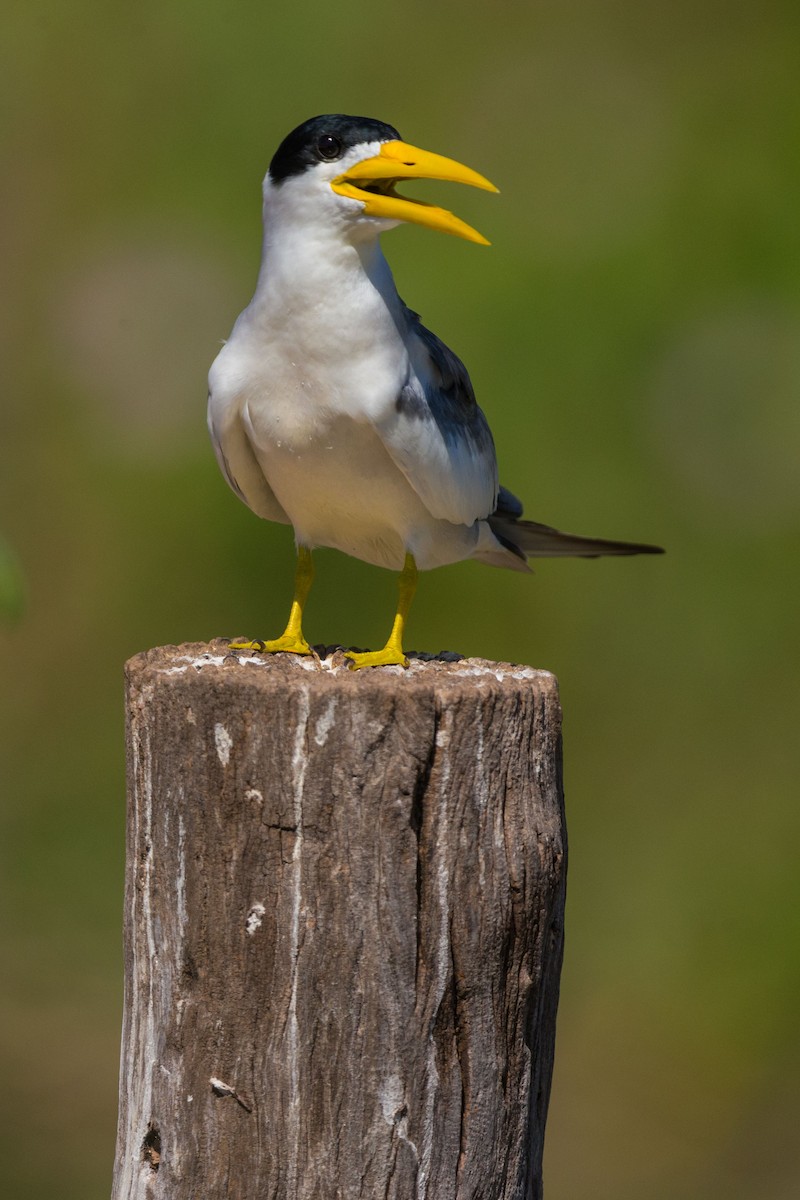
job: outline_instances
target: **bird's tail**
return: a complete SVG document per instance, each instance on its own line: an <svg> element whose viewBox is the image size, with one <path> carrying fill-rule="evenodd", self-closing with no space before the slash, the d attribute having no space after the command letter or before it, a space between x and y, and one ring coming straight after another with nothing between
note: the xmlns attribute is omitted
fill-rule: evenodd
<svg viewBox="0 0 800 1200"><path fill-rule="evenodd" d="M533 557L579 557L622 556L642 554L661 554L664 548L650 544L608 540L565 533L546 525L531 521L517 519L510 515L495 513L487 520L491 530L504 547L522 559Z"/></svg>

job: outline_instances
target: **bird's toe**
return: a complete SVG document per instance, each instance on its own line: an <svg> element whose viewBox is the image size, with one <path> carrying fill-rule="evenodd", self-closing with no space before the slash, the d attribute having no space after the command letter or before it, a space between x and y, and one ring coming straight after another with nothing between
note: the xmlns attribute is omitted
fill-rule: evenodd
<svg viewBox="0 0 800 1200"><path fill-rule="evenodd" d="M386 646L381 651L359 652L347 652L345 656L349 661L348 665L351 670L357 670L365 667L388 666L400 666L405 668L409 667L409 662L402 650L392 646Z"/></svg>

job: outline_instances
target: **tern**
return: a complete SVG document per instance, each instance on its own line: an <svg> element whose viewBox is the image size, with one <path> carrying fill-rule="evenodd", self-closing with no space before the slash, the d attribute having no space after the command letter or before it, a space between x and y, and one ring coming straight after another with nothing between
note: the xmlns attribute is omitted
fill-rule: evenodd
<svg viewBox="0 0 800 1200"><path fill-rule="evenodd" d="M499 483L493 438L462 361L400 300L379 236L406 221L488 246L487 239L447 210L397 193L396 184L417 179L447 181L498 191L486 178L460 163L406 143L394 127L374 119L334 114L314 117L293 130L276 149L263 184L263 253L255 292L212 365L209 377L208 425L219 464L232 490L260 518L292 525L298 552L294 594L286 630L278 639L231 643L231 649L312 654L303 631L304 612L313 578L312 550L329 546L374 565L399 571L399 598L389 638L381 651L347 654L351 668L408 664L402 642L419 571L467 559L525 572L528 557L625 555L662 552L657 546L576 536L522 518L522 503Z"/></svg>

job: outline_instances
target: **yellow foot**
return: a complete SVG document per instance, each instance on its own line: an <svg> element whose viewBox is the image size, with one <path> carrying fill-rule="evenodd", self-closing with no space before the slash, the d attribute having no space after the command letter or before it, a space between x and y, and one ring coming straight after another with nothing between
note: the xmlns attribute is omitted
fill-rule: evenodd
<svg viewBox="0 0 800 1200"><path fill-rule="evenodd" d="M407 668L410 664L402 651L392 646L386 646L382 650L374 652L346 652L346 657L350 660L348 665L352 671L367 667L398 665Z"/></svg>
<svg viewBox="0 0 800 1200"><path fill-rule="evenodd" d="M244 642L229 642L229 649L235 651L252 651L264 653L273 653L284 652L302 655L309 655L313 652L303 636L283 635L277 639L267 641L259 640Z"/></svg>

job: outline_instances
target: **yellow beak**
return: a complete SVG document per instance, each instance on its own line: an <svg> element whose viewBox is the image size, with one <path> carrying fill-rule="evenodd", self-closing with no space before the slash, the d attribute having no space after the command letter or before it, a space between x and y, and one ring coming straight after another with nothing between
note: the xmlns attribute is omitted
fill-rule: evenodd
<svg viewBox="0 0 800 1200"><path fill-rule="evenodd" d="M417 178L437 179L468 184L488 191L497 192L497 188L483 176L454 160L422 150L399 140L383 143L379 154L357 163L333 180L331 186L336 193L362 202L367 215L420 224L484 245L490 244L481 234L448 211L428 203L397 195L393 186L400 181Z"/></svg>

